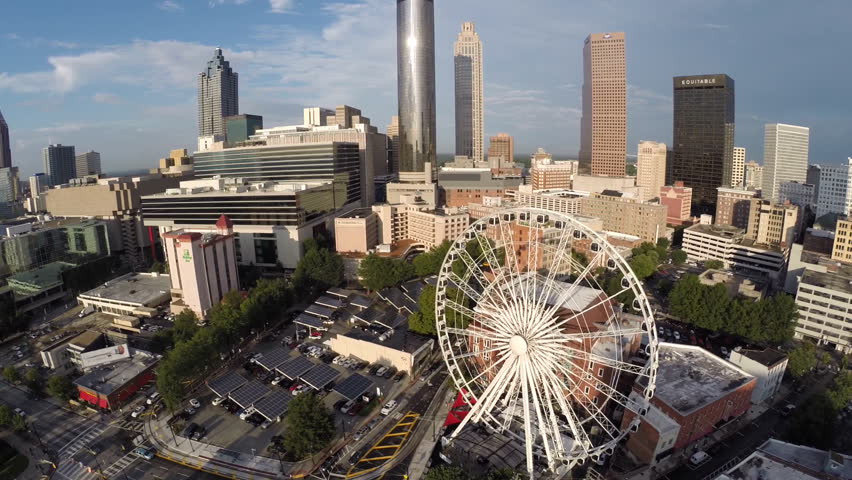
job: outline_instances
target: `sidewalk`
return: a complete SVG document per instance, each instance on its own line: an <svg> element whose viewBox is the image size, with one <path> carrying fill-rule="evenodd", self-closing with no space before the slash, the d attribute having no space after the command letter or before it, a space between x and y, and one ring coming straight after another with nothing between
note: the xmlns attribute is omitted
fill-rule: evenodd
<svg viewBox="0 0 852 480"><path fill-rule="evenodd" d="M433 452L435 444L440 435L436 438L429 438L424 435L429 430L426 426L421 426L421 435L426 438L420 438L408 468L409 479L416 480L420 479L425 473L427 468L427 464ZM424 419L434 422L438 422L442 425L453 403L453 400L456 394L455 390L447 387L453 383L449 375L445 381L446 385L441 388L447 389L440 402L435 402L429 407L433 407L424 415Z"/></svg>

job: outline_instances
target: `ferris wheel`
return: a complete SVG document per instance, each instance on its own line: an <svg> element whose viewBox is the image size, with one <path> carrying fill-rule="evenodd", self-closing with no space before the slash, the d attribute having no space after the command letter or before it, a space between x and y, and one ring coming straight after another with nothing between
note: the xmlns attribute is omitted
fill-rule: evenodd
<svg viewBox="0 0 852 480"><path fill-rule="evenodd" d="M629 431L636 431L653 395L658 360L656 331L652 311L638 279L612 245L570 215L533 208L509 208L476 221L453 243L442 265L436 288L436 320L440 347L452 378L471 409L452 435L454 439L472 421L523 443L526 450L526 466L532 477L535 465L546 464L546 469L558 478L586 460L602 462Z"/></svg>

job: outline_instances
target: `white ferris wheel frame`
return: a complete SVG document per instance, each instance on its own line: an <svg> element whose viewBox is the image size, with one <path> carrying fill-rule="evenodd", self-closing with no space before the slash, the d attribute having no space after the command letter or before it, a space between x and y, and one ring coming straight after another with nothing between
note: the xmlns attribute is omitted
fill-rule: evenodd
<svg viewBox="0 0 852 480"><path fill-rule="evenodd" d="M470 422L482 423L523 443L526 451L526 465L532 479L535 458L546 459L548 470L557 477L563 476L575 466L589 460L598 462L613 453L617 443L631 431L636 431L653 395L658 364L658 340L652 309L639 280L622 256L604 238L569 215L531 207L517 207L500 210L473 223L452 244L443 262L437 281L435 311L439 344L450 374L471 409L452 435L453 440ZM505 265L500 265L495 250L507 244L506 227L519 221L532 228L554 228L561 231L552 262L545 276L536 272L520 272L516 249L504 249ZM604 259L609 270L617 270L622 274L621 289L566 319L554 317L558 307L573 300L582 283L597 285L590 275L592 268ZM648 359L644 366L635 365L617 355L614 359L568 346L567 342L608 338L619 343L638 334L648 334L648 343L643 350ZM566 333L562 327L569 321L601 306L610 306L609 330ZM622 328L620 316L615 314L616 297L629 291L634 295L633 307L642 319L639 328ZM509 231L513 246L526 244L527 263L539 261L550 247L528 235L527 242L516 242ZM490 322L486 331L448 325L447 308L455 314ZM571 406L568 398L581 395L590 400L585 389L581 394L579 383L593 384L599 394L605 395L603 409L594 401ZM589 238L594 256L584 267L572 254L573 239ZM608 383L600 379L593 372L578 372L572 367L575 360L607 367L614 373ZM635 414L626 429L620 428L605 412L607 403ZM615 388L622 374L634 375L643 382L637 395L628 395ZM580 274L569 284L555 280L563 267ZM474 240L481 251L479 258L472 258L465 247ZM498 230L499 238L494 244L487 237L488 229ZM522 433L512 425L519 422L518 407L523 413ZM461 278L452 267L458 260L464 271ZM469 351L468 339L476 339L475 351ZM465 298L477 301L471 309L465 303ZM488 364L470 366L474 358ZM601 431L593 436L587 432L593 427ZM566 434L570 436L571 446L565 445ZM454 289L455 295L448 295L448 288Z"/></svg>

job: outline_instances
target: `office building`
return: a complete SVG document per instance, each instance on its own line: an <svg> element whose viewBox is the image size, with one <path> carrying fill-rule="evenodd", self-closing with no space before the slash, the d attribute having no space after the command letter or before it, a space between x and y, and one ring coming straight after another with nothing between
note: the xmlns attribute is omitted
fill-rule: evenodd
<svg viewBox="0 0 852 480"><path fill-rule="evenodd" d="M819 197L819 185L821 176L821 172L822 166L818 165L808 165L806 181L807 184L813 185L814 208L815 207Z"/></svg>
<svg viewBox="0 0 852 480"><path fill-rule="evenodd" d="M729 358L730 362L756 378L756 384L752 394L751 403L760 404L770 400L780 389L788 361L787 356L782 352L773 348L753 349L735 347Z"/></svg>
<svg viewBox="0 0 852 480"><path fill-rule="evenodd" d="M115 316L153 317L158 313L158 307L168 304L170 297L169 289L176 273L169 275L154 273L133 272L120 276L81 294L77 298L78 302L85 307L91 307L96 311Z"/></svg>
<svg viewBox="0 0 852 480"><path fill-rule="evenodd" d="M744 229L748 227L749 214L751 207L751 202L757 195L757 191L732 188L719 187L717 190L717 202L715 214L715 224L732 226Z"/></svg>
<svg viewBox="0 0 852 480"><path fill-rule="evenodd" d="M491 169L460 169L444 168L439 172L438 183L440 190L441 200L439 204L449 207L468 207L470 203L481 204L484 197L505 197L511 191L515 191L524 183L524 178L520 176L501 176L493 175Z"/></svg>
<svg viewBox="0 0 852 480"><path fill-rule="evenodd" d="M334 224L335 250L340 253L352 253L367 254L379 244L379 230L378 215L369 208L355 210L335 218Z"/></svg>
<svg viewBox="0 0 852 480"><path fill-rule="evenodd" d="M228 292L239 289L235 239L233 233L233 225L227 216L221 215L216 224L216 232L201 233L179 229L163 234L164 249L171 274L171 311L176 314L186 309L193 311L199 319L203 319L214 305L218 304Z"/></svg>
<svg viewBox="0 0 852 480"><path fill-rule="evenodd" d="M727 187L732 179L735 117L735 81L725 74L673 77L673 138L671 176L666 182L671 185L676 181L683 181L686 186L693 188L693 215L712 213L716 203L718 186Z"/></svg>
<svg viewBox="0 0 852 480"><path fill-rule="evenodd" d="M775 245L759 244L746 236L746 232L742 229L726 225L696 224L684 230L683 247L689 258L695 261L717 260L722 261L725 267L747 274L752 274L766 277L772 280L779 280L786 267L788 250Z"/></svg>
<svg viewBox="0 0 852 480"><path fill-rule="evenodd" d="M29 183L30 193L32 196L40 194L48 189L47 178L44 173L36 173L28 178Z"/></svg>
<svg viewBox="0 0 852 480"><path fill-rule="evenodd" d="M765 128L762 197L768 199L778 201L779 187L781 183L793 181L805 183L807 179L809 139L809 128L798 126L782 124L767 124Z"/></svg>
<svg viewBox="0 0 852 480"><path fill-rule="evenodd" d="M575 192L568 190L560 190L538 191L532 192L520 190L510 195L513 200L520 205L554 211L577 216L581 211L583 200L589 195L583 193Z"/></svg>
<svg viewBox="0 0 852 480"><path fill-rule="evenodd" d="M319 234L328 235L333 228L333 219L357 207L357 202L347 200L347 182L333 180L306 182L289 181L277 183L270 181L250 182L234 178L212 178L180 182L180 187L159 194L142 197L142 212L146 226L159 228L161 236L171 231L181 229L192 232L217 232L214 226L222 214L227 215L234 228L237 264L294 269L302 255L302 242Z"/></svg>
<svg viewBox="0 0 852 480"><path fill-rule="evenodd" d="M159 159L158 168L149 170L152 175L173 176L179 177L188 175L192 173L194 168L193 161L193 157L189 155L187 149L177 149L171 150L168 157Z"/></svg>
<svg viewBox="0 0 852 480"><path fill-rule="evenodd" d="M789 182L784 182L779 185L779 195L778 203L782 203L788 202L798 206L801 210L808 209L815 210L816 204L815 185L791 181Z"/></svg>
<svg viewBox="0 0 852 480"><path fill-rule="evenodd" d="M206 69L198 75L198 109L199 137L212 136L226 136L226 130L225 117L239 115L238 74L233 71L228 61L224 59L221 48L216 48L213 59L208 61Z"/></svg>
<svg viewBox="0 0 852 480"><path fill-rule="evenodd" d="M754 161L746 162L745 169L745 174L744 187L747 189L761 189L763 180L763 166Z"/></svg>
<svg viewBox="0 0 852 480"><path fill-rule="evenodd" d="M474 162L482 162L484 158L484 123L483 50L482 43L477 33L473 22L464 22L454 45L455 101L456 155L472 158Z"/></svg>
<svg viewBox="0 0 852 480"><path fill-rule="evenodd" d="M2 167L0 170L0 219L14 218L23 215L24 211L21 191L20 190L20 182L18 174L18 167Z"/></svg>
<svg viewBox="0 0 852 480"><path fill-rule="evenodd" d="M29 231L0 239L0 257L2 269L0 275L13 274L35 269L64 258L68 248L68 238L64 231L58 228L43 228L38 230Z"/></svg>
<svg viewBox="0 0 852 480"><path fill-rule="evenodd" d="M468 226L470 222L469 214L456 209L450 210L434 209L417 196L409 195L401 199L401 203L391 204L374 205L372 209L377 215L380 244L393 244L405 240L411 240L417 243L422 243L427 250L440 244L447 240L456 240Z"/></svg>
<svg viewBox="0 0 852 480"><path fill-rule="evenodd" d="M667 207L659 204L643 203L634 198L623 197L619 192L611 191L606 191L602 194L593 193L582 201L580 214L587 216L600 218L603 222L604 230L637 236L643 240L654 243L661 237L667 237L666 225Z"/></svg>
<svg viewBox="0 0 852 480"><path fill-rule="evenodd" d="M578 172L579 164L578 160L553 161L547 153L548 158L534 159L530 171L530 175L532 178L532 186L533 190L569 189L573 188L573 179Z"/></svg>
<svg viewBox="0 0 852 480"><path fill-rule="evenodd" d="M399 170L400 141L399 130L399 116L392 116L391 123L387 126L388 150L388 157L387 164L389 173L398 174Z"/></svg>
<svg viewBox="0 0 852 480"><path fill-rule="evenodd" d="M681 225L688 221L691 217L692 189L684 186L683 182L677 182L672 186L661 186L659 193L659 203L667 207L667 215L666 222L670 225Z"/></svg>
<svg viewBox="0 0 852 480"><path fill-rule="evenodd" d="M734 147L733 152L732 174L730 186L737 188L743 187L745 183L745 172L746 150L744 147Z"/></svg>
<svg viewBox="0 0 852 480"><path fill-rule="evenodd" d="M303 125L308 126L327 126L327 117L336 115L335 110L319 107L309 107L304 109L303 114Z"/></svg>
<svg viewBox="0 0 852 480"><path fill-rule="evenodd" d="M660 142L646 141L641 141L638 146L637 153L637 165L636 184L639 188L639 199L644 202L658 197L661 188L665 186L667 150L666 144Z"/></svg>
<svg viewBox="0 0 852 480"><path fill-rule="evenodd" d="M12 167L11 145L8 125L5 120L5 119L0 111L0 168Z"/></svg>
<svg viewBox="0 0 852 480"><path fill-rule="evenodd" d="M836 219L835 235L831 253L831 259L842 262L852 264L852 221L848 220L846 217Z"/></svg>
<svg viewBox="0 0 852 480"><path fill-rule="evenodd" d="M800 214L798 206L791 204L780 204L762 199L752 199L750 207L748 226L746 233L746 238L750 238L758 244L777 245L783 248L789 248L796 238L796 231Z"/></svg>
<svg viewBox="0 0 852 480"><path fill-rule="evenodd" d="M806 338L845 353L852 353L852 338L849 334L852 326L852 277L844 273L820 272L805 268L799 283L796 295L797 313L797 323L794 334L795 338Z"/></svg>
<svg viewBox="0 0 852 480"><path fill-rule="evenodd" d="M585 40L583 51L583 73L581 135L581 145L579 155L579 164L581 173L594 175L625 176L626 164L627 121L627 84L625 42L625 34L621 32L591 34Z"/></svg>
<svg viewBox="0 0 852 480"><path fill-rule="evenodd" d="M127 352L127 358L109 365L98 367L74 380L79 401L83 404L88 404L95 408L107 411L121 411L121 407L128 409L127 404L132 401L136 392L155 379L155 369L161 356L147 352L130 348Z"/></svg>
<svg viewBox="0 0 852 480"><path fill-rule="evenodd" d="M503 168L510 168L514 166L514 139L511 135L504 133L500 133L495 136L490 137L489 141L488 158L489 167L498 169Z"/></svg>
<svg viewBox="0 0 852 480"><path fill-rule="evenodd" d="M543 147L539 147L534 154L531 155L530 165L531 169L540 164L546 163L550 163L553 159L552 154L548 153Z"/></svg>
<svg viewBox="0 0 852 480"><path fill-rule="evenodd" d="M571 189L577 191L591 193L601 193L605 191L616 191L621 193L625 197L629 197L638 200L640 195L640 189L635 185L636 178L631 176L623 176L619 177L611 176L610 177L590 175L576 174L573 179Z"/></svg>
<svg viewBox="0 0 852 480"><path fill-rule="evenodd" d="M44 171L48 178L48 186L54 186L61 185L76 177L76 158L74 146L64 146L60 144L56 144L44 148L42 152Z"/></svg>
<svg viewBox="0 0 852 480"><path fill-rule="evenodd" d="M405 183L424 183L425 168L430 168L432 179L436 176L436 115L435 80L434 0L397 0L397 42L399 141L399 181Z"/></svg>
<svg viewBox="0 0 852 480"><path fill-rule="evenodd" d="M822 165L818 166L819 178L816 184L819 187L814 189L817 191L817 208L816 214L817 218L821 217L829 213L834 213L842 215L848 215L852 209L852 191L849 187L852 183L852 157L849 157L846 164L836 166Z"/></svg>
<svg viewBox="0 0 852 480"><path fill-rule="evenodd" d="M98 175L102 173L101 166L101 157L100 153L94 151L91 151L75 156L75 177L83 177L89 175Z"/></svg>
<svg viewBox="0 0 852 480"><path fill-rule="evenodd" d="M263 117L258 115L242 114L224 117L226 142L232 145L237 143L246 141L259 130L263 129Z"/></svg>

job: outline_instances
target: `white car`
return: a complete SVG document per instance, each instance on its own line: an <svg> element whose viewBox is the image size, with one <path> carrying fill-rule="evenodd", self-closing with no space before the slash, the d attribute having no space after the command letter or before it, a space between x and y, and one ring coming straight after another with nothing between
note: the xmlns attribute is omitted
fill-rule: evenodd
<svg viewBox="0 0 852 480"><path fill-rule="evenodd" d="M302 393L306 391L308 387L306 387L308 386L303 384L296 387L292 392L292 396L297 396Z"/></svg>
<svg viewBox="0 0 852 480"><path fill-rule="evenodd" d="M347 359L348 358L342 355L337 355L332 361L333 364L338 365L343 365L346 363L344 363Z"/></svg>
<svg viewBox="0 0 852 480"><path fill-rule="evenodd" d="M381 414L386 416L390 414L398 405L398 402L395 400L389 400L383 407L380 412Z"/></svg>
<svg viewBox="0 0 852 480"><path fill-rule="evenodd" d="M388 371L388 368L383 366L384 367L379 368L379 369L375 374L376 376L381 377Z"/></svg>
<svg viewBox="0 0 852 480"><path fill-rule="evenodd" d="M680 333L678 331L674 331L673 334L674 337L676 341L680 341L681 337Z"/></svg>
<svg viewBox="0 0 852 480"><path fill-rule="evenodd" d="M131 412L131 417L136 418L137 418L145 411L146 407L144 404L140 405L133 409L132 414Z"/></svg>
<svg viewBox="0 0 852 480"><path fill-rule="evenodd" d="M212 405L217 406L221 404L225 399L225 397L218 397L211 401Z"/></svg>
<svg viewBox="0 0 852 480"><path fill-rule="evenodd" d="M15 408L14 410L14 414L21 417L25 417L28 415L20 408Z"/></svg>
<svg viewBox="0 0 852 480"><path fill-rule="evenodd" d="M245 420L249 417L254 414L256 410L255 411L254 407L249 407L242 412L239 417L241 420Z"/></svg>
<svg viewBox="0 0 852 480"><path fill-rule="evenodd" d="M277 376L276 378L272 380L271 385L277 385L287 377L281 376Z"/></svg>
<svg viewBox="0 0 852 480"><path fill-rule="evenodd" d="M192 407L197 409L201 407L201 403L198 399L194 398L193 398L189 400L189 403Z"/></svg>

